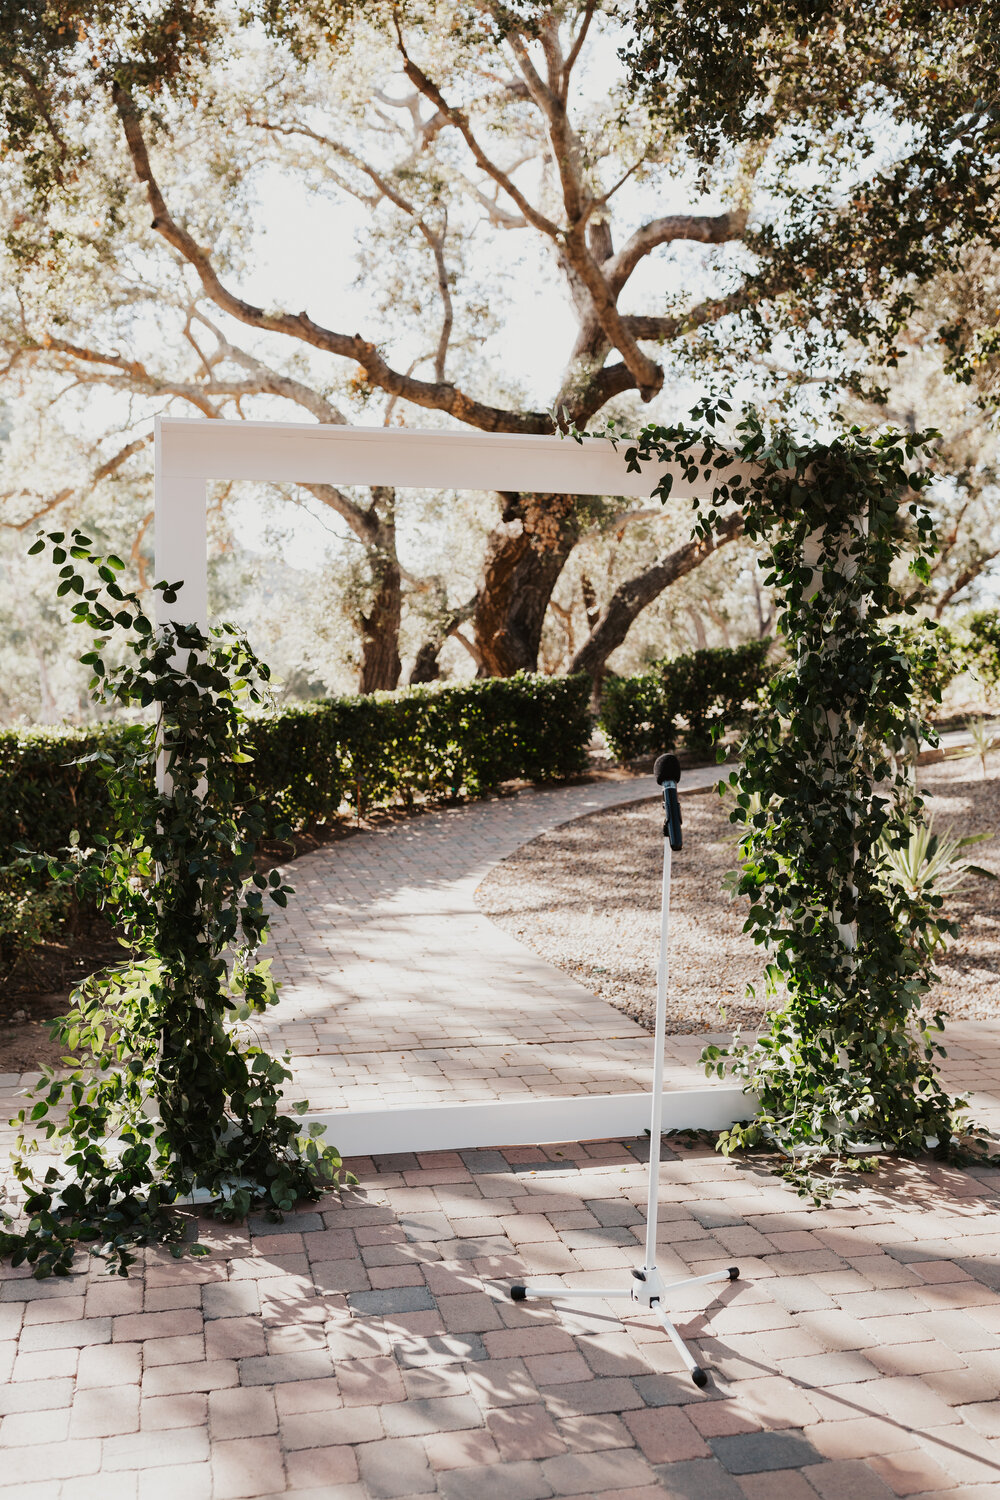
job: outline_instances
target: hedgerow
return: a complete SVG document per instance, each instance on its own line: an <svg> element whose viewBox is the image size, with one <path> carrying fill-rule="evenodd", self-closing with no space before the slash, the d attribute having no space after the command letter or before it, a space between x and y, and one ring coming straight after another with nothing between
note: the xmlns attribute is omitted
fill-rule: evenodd
<svg viewBox="0 0 1000 1500"><path fill-rule="evenodd" d="M657 662L649 672L623 678L611 678L605 684L599 721L611 748L617 757L627 760L673 748L682 734L691 750L705 750L710 744L714 728L741 728L758 693L768 682L767 658L771 642L765 639L734 647L709 648Z"/></svg>
<svg viewBox="0 0 1000 1500"><path fill-rule="evenodd" d="M248 801L253 787L267 809L271 833L281 823L295 830L332 819L345 808L355 812L447 796L481 796L508 780L554 780L583 770L591 724L588 709L590 685L587 677L555 678L519 674L513 677L331 700L289 708L251 721L248 727L249 762L239 766L237 797ZM0 847L6 859L19 842L52 854L66 847L74 830L85 847L108 829L108 794L96 757L147 732L141 725L90 729L10 731L0 732Z"/></svg>

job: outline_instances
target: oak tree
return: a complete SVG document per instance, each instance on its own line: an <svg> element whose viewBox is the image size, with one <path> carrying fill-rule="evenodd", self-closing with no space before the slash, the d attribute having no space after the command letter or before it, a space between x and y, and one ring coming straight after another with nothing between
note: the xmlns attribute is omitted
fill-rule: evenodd
<svg viewBox="0 0 1000 1500"><path fill-rule="evenodd" d="M145 401L144 411L182 402L208 416L295 409L317 419L458 423L483 431L538 433L600 425L610 411L634 425L694 383L721 379L782 400L864 384L875 363L896 361L921 286L956 264L968 244L996 237L996 113L990 74L992 5L972 9L901 4L890 13L851 3L644 3L617 14L610 4L324 4L317 0L264 0L238 10L206 0L156 0L146 5L18 0L0 57L8 137L5 242L16 285L3 312L9 360ZM578 542L620 516L620 506L584 496L501 494L476 585L465 598L449 594L446 578L404 579L396 549L394 497L315 486L314 497L344 520L371 562L363 685L394 686L403 591L438 599L435 624L413 667L418 680L433 673L443 637L458 632L484 674L534 667L553 592ZM357 332L337 321L335 294L322 310L299 308L292 285L263 300L251 288L261 181L268 173L364 211L360 280L371 292L371 324ZM586 608L588 630L570 662L597 675L647 603L740 532L734 517L709 542L691 543L676 524L667 548ZM573 312L559 374L543 401L529 402L495 347L508 279L546 284ZM101 463L133 462L133 435ZM151 316L167 331L158 348L147 339ZM951 348L962 349L965 329L950 329Z"/></svg>

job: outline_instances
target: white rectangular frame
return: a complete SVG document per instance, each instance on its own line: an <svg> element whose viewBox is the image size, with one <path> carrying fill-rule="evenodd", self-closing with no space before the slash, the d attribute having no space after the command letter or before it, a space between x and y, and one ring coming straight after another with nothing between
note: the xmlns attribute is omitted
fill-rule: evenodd
<svg viewBox="0 0 1000 1500"><path fill-rule="evenodd" d="M360 485L598 495L648 499L665 469L673 471L672 499L686 500L707 493L708 484L689 482L681 465L646 464L639 472L628 472L624 444L617 448L603 438L572 439L533 435L158 417L155 423L154 493L156 578L184 582L174 605L158 604L159 620L204 625L208 622L206 486L216 480ZM725 471L727 479L750 474L748 467L735 464Z"/></svg>
<svg viewBox="0 0 1000 1500"><path fill-rule="evenodd" d="M183 583L171 605L157 595L157 620L202 626L209 624L207 585L207 484L215 480L360 485L597 495L648 500L667 466L674 473L670 499L687 500L708 493L707 482L691 483L680 465L647 464L639 472L628 472L623 447L598 438L573 439L530 435L158 417L155 423L154 495L156 579ZM331 1127L339 1148L350 1155L589 1139L640 1133L649 1111L649 1094L635 1093L427 1107L423 1109L334 1111L306 1117ZM751 1111L753 1102L739 1088L725 1085L669 1091L663 1128L724 1128ZM732 464L725 477L750 476L749 467Z"/></svg>

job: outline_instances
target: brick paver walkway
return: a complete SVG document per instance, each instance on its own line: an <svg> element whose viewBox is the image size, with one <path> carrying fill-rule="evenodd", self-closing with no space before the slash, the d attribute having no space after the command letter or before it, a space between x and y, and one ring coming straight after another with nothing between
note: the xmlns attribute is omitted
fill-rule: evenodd
<svg viewBox="0 0 1000 1500"><path fill-rule="evenodd" d="M283 986L281 1007L267 1029L272 1045L293 1053L296 1089L317 1109L482 1101L528 1094L618 1093L649 1088L650 1038L640 1026L492 924L475 906L474 890L496 862L557 824L613 805L656 795L651 777L643 776L525 792L513 797L436 812L330 845L296 861L291 877L297 895L272 926L273 973ZM705 1039L677 1038L667 1086L706 1085L694 1063ZM708 786L716 773L712 769L685 773L684 786ZM650 839L659 839L661 820L650 803Z"/></svg>
<svg viewBox="0 0 1000 1500"><path fill-rule="evenodd" d="M623 1277L641 1257L645 1184L641 1142L611 1142L359 1160L360 1187L274 1225L205 1226L210 1258L183 1262L152 1252L127 1282L89 1271L45 1284L0 1265L0 1494L4 1500L267 1500L376 1500L432 1494L451 1500L532 1500L563 1495L700 1500L1000 1499L1000 1172L904 1164L820 1210L754 1165L724 1161L705 1149L667 1151L662 1173L661 1268L679 1275L739 1262L741 1282L685 1292L672 1307L714 1380L704 1393L679 1373L675 1352L649 1316L606 1305L512 1304L503 1293L510 1280L540 1274L570 1286ZM357 978L378 945L373 925L352 949L343 893L319 881L307 952L293 955L286 930L279 944L301 1033L360 1094L379 1042L362 1034L374 985ZM493 1065L489 1028L474 1016L474 995L510 1024L535 1017L549 1065L563 1042L571 1078L595 1071L572 1057L569 1038L601 1020L595 999L520 950L532 997L494 985L478 948L450 961L476 963L477 988L441 973L482 1058L459 1082L463 1096L479 1076L496 1093L521 1085ZM443 846L404 900L394 898L388 864L368 871L371 893L398 920L404 949L431 942L406 917L426 892L450 890L459 923L471 917L464 889L491 858L541 829L528 800L499 804L500 830L485 827L483 807L456 811L377 835L398 851L474 826L482 843L449 866ZM1000 1121L1000 1028L984 1024L950 1028L948 1081L975 1090L979 1114ZM424 1027L434 983L431 946L418 947L422 983L383 996L421 1020L392 1044L427 1065L441 1062ZM334 1021L322 1019L316 987L327 963L341 1004ZM548 1033L537 981L550 984L565 1030ZM421 1096L443 1097L459 1048L434 1072ZM338 940L324 944L319 911L329 901ZM364 838L333 847L359 862Z"/></svg>

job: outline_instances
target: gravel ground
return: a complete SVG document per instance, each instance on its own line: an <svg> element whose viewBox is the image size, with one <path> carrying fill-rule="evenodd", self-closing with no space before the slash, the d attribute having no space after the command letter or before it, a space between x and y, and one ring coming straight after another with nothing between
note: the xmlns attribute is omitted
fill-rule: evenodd
<svg viewBox="0 0 1000 1500"><path fill-rule="evenodd" d="M544 835L498 865L477 890L477 900L484 913L539 954L640 1023L652 1027L662 862L660 799L593 814ZM733 828L717 796L693 794L682 797L686 849L674 860L671 905L671 951L667 1017L668 1032L691 1033L760 1025L763 1006L746 995L746 986L761 978L760 953L742 931L747 903L730 900L720 883L734 861ZM950 901L949 913L962 923L962 935L939 965L941 983L933 997L950 1016L966 1019L1000 1018L1000 882L976 877ZM984 781L977 761L965 757L922 768L919 781L931 800L937 828L995 835L1000 824L1000 754L992 755ZM1000 842L994 837L969 851L974 861L1000 875Z"/></svg>

